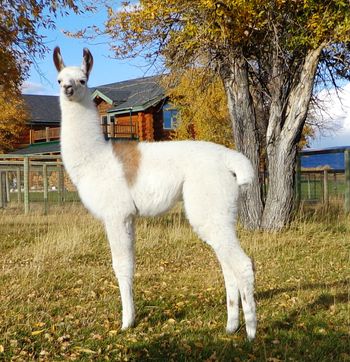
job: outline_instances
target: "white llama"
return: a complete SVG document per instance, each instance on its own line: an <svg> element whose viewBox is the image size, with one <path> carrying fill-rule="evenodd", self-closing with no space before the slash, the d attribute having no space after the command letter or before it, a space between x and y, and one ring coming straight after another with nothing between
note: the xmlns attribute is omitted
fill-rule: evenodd
<svg viewBox="0 0 350 362"><path fill-rule="evenodd" d="M134 250L134 232L133 223L135 215L154 216L169 210L182 196L188 220L198 235L213 248L221 265L225 282L227 301L227 332L232 333L239 327L239 296L240 294L245 319L248 338L254 339L256 331L256 320L254 296L254 274L250 258L243 252L235 233L235 223L239 185L250 183L255 175L249 160L241 154L216 144L196 141L174 141L155 143L139 142L117 142L105 141L100 127L99 116L90 94L87 83L93 64L93 57L86 47L83 52L83 62L81 67L65 67L59 48L55 47L53 58L58 72L58 82L60 86L60 103L62 115L61 134L61 151L65 167L78 190L83 203L105 226L111 250L113 266L119 285L122 304L122 330L133 326L135 319L133 296Z"/></svg>

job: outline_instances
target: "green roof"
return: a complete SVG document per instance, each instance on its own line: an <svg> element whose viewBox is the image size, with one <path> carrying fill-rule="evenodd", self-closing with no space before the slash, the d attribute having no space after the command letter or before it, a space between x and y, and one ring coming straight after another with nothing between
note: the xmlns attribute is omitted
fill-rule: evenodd
<svg viewBox="0 0 350 362"><path fill-rule="evenodd" d="M27 147L11 152L10 154L17 155L15 154L22 155L34 155L43 154L56 153L60 153L60 145L59 141L49 141L51 142L46 142L36 143L32 144Z"/></svg>

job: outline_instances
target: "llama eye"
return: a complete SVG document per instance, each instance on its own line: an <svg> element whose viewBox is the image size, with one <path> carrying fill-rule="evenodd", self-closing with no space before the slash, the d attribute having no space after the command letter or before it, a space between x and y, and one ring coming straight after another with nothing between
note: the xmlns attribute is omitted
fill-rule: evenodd
<svg viewBox="0 0 350 362"><path fill-rule="evenodd" d="M80 84L83 85L87 84L86 83L86 81L84 80L80 80Z"/></svg>
<svg viewBox="0 0 350 362"><path fill-rule="evenodd" d="M58 84L61 84L61 80L58 80Z"/></svg>

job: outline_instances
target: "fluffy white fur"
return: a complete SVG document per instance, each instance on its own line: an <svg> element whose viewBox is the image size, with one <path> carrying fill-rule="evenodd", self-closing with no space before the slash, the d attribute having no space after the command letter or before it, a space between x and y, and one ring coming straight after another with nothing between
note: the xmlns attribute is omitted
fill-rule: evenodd
<svg viewBox="0 0 350 362"><path fill-rule="evenodd" d="M179 199L183 199L187 217L190 223L199 236L213 248L222 267L227 295L227 332L234 332L239 324L239 294L241 297L248 338L254 339L256 331L255 303L253 295L254 275L251 261L241 248L235 233L235 223L239 186L251 182L254 174L250 161L242 154L213 143L192 141L151 143L140 142L138 146L141 157L136 179L132 186L128 186L121 163L113 152L111 143L104 140L100 127L99 116L86 85L92 65L92 56L88 50L84 48L84 58L82 67L65 67L57 47L54 54L61 91L60 100L62 115L61 148L64 165L79 192L82 202L96 217L103 221L107 232L111 250L114 270L118 280L123 307L122 330L134 325L135 317L132 288L134 268L134 237L133 220L136 215L154 216L164 212L171 208Z"/></svg>

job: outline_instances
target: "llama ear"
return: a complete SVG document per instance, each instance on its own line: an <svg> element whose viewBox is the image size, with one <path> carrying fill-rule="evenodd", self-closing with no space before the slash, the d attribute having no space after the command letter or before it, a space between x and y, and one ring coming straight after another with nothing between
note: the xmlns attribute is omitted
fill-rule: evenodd
<svg viewBox="0 0 350 362"><path fill-rule="evenodd" d="M63 59L61 55L60 49L59 47L55 47L54 51L53 56L54 63L57 70L59 73L65 66Z"/></svg>
<svg viewBox="0 0 350 362"><path fill-rule="evenodd" d="M93 58L88 48L84 48L83 51L83 62L81 68L83 70L87 77L88 79L93 65Z"/></svg>

